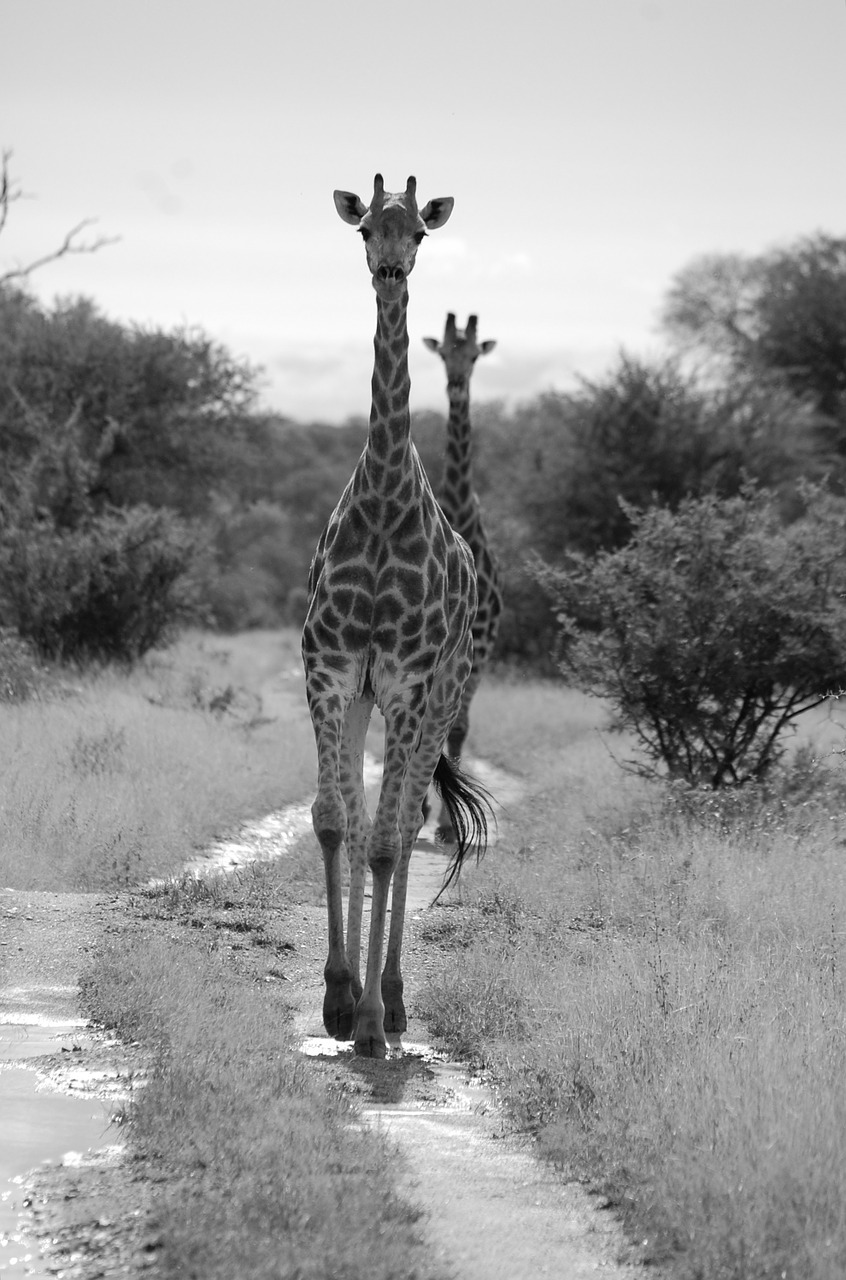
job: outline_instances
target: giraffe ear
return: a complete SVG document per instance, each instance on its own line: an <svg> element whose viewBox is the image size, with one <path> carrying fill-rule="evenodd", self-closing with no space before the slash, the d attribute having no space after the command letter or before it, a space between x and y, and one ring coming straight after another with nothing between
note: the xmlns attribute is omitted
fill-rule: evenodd
<svg viewBox="0 0 846 1280"><path fill-rule="evenodd" d="M480 354L487 354L495 348L496 344L496 340L485 340L480 345Z"/></svg>
<svg viewBox="0 0 846 1280"><path fill-rule="evenodd" d="M430 350L436 353L439 353L440 347L438 340L431 337L424 337L423 340L424 345Z"/></svg>
<svg viewBox="0 0 846 1280"><path fill-rule="evenodd" d="M367 212L367 208L356 194L347 191L335 190L333 196L336 209L339 215L345 222L357 226Z"/></svg>
<svg viewBox="0 0 846 1280"><path fill-rule="evenodd" d="M443 197L430 200L419 214L429 230L434 230L444 225L451 215L454 205L454 197Z"/></svg>

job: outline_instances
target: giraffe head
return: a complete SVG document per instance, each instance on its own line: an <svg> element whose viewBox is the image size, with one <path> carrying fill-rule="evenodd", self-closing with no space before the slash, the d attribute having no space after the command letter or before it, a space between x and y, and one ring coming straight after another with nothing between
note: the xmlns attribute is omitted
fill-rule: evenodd
<svg viewBox="0 0 846 1280"><path fill-rule="evenodd" d="M375 174L374 193L369 209L355 193L338 190L334 192L335 207L342 219L358 228L365 243L367 260L375 290L387 302L399 296L413 267L419 245L428 232L444 225L452 212L454 201L452 197L435 198L419 211L416 199L416 178L409 176L405 193L385 192L382 174Z"/></svg>
<svg viewBox="0 0 846 1280"><path fill-rule="evenodd" d="M440 355L445 364L449 383L468 382L475 363L479 356L490 352L496 345L496 340L477 341L477 316L471 315L464 331L457 328L454 313L448 313L443 340L439 342L436 338L426 337L422 340L427 348Z"/></svg>

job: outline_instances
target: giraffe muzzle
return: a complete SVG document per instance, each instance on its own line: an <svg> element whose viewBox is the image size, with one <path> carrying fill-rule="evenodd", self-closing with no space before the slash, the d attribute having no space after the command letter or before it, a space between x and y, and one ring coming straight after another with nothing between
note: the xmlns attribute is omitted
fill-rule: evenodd
<svg viewBox="0 0 846 1280"><path fill-rule="evenodd" d="M402 265L398 264L392 265L382 263L377 268L374 274L376 279L381 282L391 284L400 284L406 279L406 272Z"/></svg>

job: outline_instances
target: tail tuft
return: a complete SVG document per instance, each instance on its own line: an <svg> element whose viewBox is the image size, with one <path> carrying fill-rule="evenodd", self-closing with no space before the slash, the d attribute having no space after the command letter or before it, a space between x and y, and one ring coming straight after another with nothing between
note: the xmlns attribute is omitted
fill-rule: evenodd
<svg viewBox="0 0 846 1280"><path fill-rule="evenodd" d="M466 857L475 849L477 863L487 849L489 825L495 822L491 795L483 785L467 774L445 754L441 754L434 773L433 781L448 814L456 837L456 847L441 889L435 901L459 876Z"/></svg>

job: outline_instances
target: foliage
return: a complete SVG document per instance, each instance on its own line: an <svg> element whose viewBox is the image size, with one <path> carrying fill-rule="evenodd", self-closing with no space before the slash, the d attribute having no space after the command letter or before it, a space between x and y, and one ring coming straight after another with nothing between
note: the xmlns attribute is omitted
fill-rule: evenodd
<svg viewBox="0 0 846 1280"><path fill-rule="evenodd" d="M629 512L634 534L626 548L589 559L573 556L558 570L538 562L535 571L559 609L564 670L579 688L611 701L617 725L634 731L652 770L661 763L671 776L714 787L739 784L764 776L781 754L780 735L795 718L846 684L846 506L817 489L805 488L806 514L788 528L781 524L772 494L751 490L734 499L685 499L674 513L662 508Z"/></svg>
<svg viewBox="0 0 846 1280"><path fill-rule="evenodd" d="M566 393L550 392L510 407L498 402L473 404L474 477L490 541L499 561L506 603L495 657L540 672L552 671L557 628L548 598L526 566L535 554L554 566L572 553L610 552L625 545L632 533L630 511L657 504L672 509L693 496L733 497L751 480L774 491L785 520L800 514L799 481L829 479L835 492L846 485L846 241L821 234L760 258L711 254L679 273L668 296L664 322L681 346L718 357L709 369L692 371L684 355L656 362L622 352L605 374ZM41 543L48 540L49 523L80 536L98 521L139 508L162 510L191 521L205 554L190 572L210 624L225 630L301 622L308 567L315 544L364 446L367 422L355 416L341 426L295 422L256 410L258 372L194 328L166 332L112 322L85 298L63 299L48 308L20 288L15 277L0 288L0 505L14 523L22 483L33 486L35 459L40 469L37 484ZM437 493L446 437L442 412L415 412L412 434ZM62 443L71 424L78 445L75 460ZM186 529L162 517L161 527L184 534Z"/></svg>
<svg viewBox="0 0 846 1280"><path fill-rule="evenodd" d="M480 405L474 416L475 470L487 533L499 558L505 602L497 656L540 672L551 670L557 628L548 598L525 566L535 553L555 565L573 550L588 554L623 546L632 532L626 504L643 508L657 502L674 509L684 498L712 492L724 497L735 495L750 477L777 490L786 515L796 515L796 485L799 475L821 476L825 460L814 455L815 412L772 379L738 375L728 384L703 386L671 360L653 365L623 353L603 377L567 395L551 393L508 410L497 404ZM437 492L438 469L432 472Z"/></svg>
<svg viewBox="0 0 846 1280"><path fill-rule="evenodd" d="M107 508L97 512L91 494L98 463L83 456L77 424L70 420L61 432L46 437L27 467L18 474L0 513L0 609L14 628L44 656L65 660L114 659L131 662L170 636L177 625L197 615L196 592L190 576L198 554L195 536L186 524L171 513L139 505L123 510Z"/></svg>
<svg viewBox="0 0 846 1280"><path fill-rule="evenodd" d="M0 349L5 375L0 391L0 460L8 473L18 469L59 425L74 417L90 454L99 456L97 495L100 501L122 506L139 502L170 507L190 516L204 512L211 490L246 484L253 452L246 418L254 398L254 372L196 330L178 330L173 333L124 326L101 315L90 301L78 298L59 302L49 311L24 292L0 289Z"/></svg>
<svg viewBox="0 0 846 1280"><path fill-rule="evenodd" d="M809 401L828 423L821 441L842 458L846 451L846 239L820 233L759 256L709 255L696 259L678 273L667 295L663 319L666 330L681 345L715 358L727 366L729 379L739 371L777 377L798 399Z"/></svg>
<svg viewBox="0 0 846 1280"><path fill-rule="evenodd" d="M304 586L309 558L308 544L298 536L292 517L286 509L265 499L249 505L231 505L221 501L215 509L212 530L213 563L209 564L203 591L214 625L225 632L277 625L281 618L286 625L303 625L305 609L297 613L297 603L306 599Z"/></svg>
<svg viewBox="0 0 846 1280"><path fill-rule="evenodd" d="M114 659L131 662L168 638L179 624L196 617L197 603L186 577L197 550L191 533L170 514L139 506L126 511L112 511L68 532L49 521L19 524L5 533L0 550L0 601L21 636L31 641L42 655L63 660Z"/></svg>
<svg viewBox="0 0 846 1280"><path fill-rule="evenodd" d="M558 519L560 547L573 546L587 552L621 546L631 534L628 508L617 499L636 506L656 502L673 507L687 494L700 491L715 457L714 434L710 429L703 397L671 362L652 366L623 354L617 365L601 383L585 383L573 402L573 423L570 456Z"/></svg>

